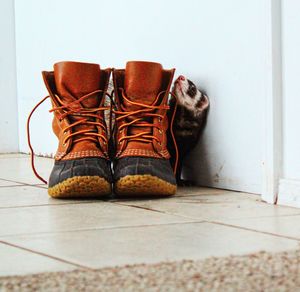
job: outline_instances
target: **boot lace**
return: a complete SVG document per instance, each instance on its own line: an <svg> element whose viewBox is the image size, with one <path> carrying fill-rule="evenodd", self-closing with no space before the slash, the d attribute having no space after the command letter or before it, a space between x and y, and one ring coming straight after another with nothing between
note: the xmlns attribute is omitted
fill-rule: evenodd
<svg viewBox="0 0 300 292"><path fill-rule="evenodd" d="M127 110L123 104L120 104L120 110L114 109L112 111L116 117L115 121L118 122L130 118L131 121L123 123L118 129L120 131L128 127L149 127L150 129L136 134L128 135L128 134L120 138L118 141L119 145L123 140L138 141L149 143L153 143L154 140L158 142L159 145L161 145L161 140L157 137L153 135L153 128L157 128L161 133L163 130L161 123L157 124L151 123L147 120L148 117L153 118L157 116L160 122L166 117L167 111L170 107L167 105L156 105L161 96L167 92L162 90L156 97L152 105L132 101L126 97L125 93L123 88L119 88L120 91L124 100L131 105L137 106L141 109L135 110ZM170 123L170 131L171 135L174 145L176 154L176 158L174 168L174 172L176 175L176 171L178 162L178 150L175 137L173 131L173 124L175 116L177 109L177 101L175 107ZM177 100L176 96L172 92L168 92L174 97L176 101ZM160 110L164 110L163 114L156 113Z"/></svg>
<svg viewBox="0 0 300 292"><path fill-rule="evenodd" d="M107 135L99 134L95 129L96 125L102 128L105 133L106 131L106 127L103 122L103 118L96 112L107 110L111 107L99 107L93 108L75 107L78 105L84 100L95 94L103 92L103 90L96 90L77 99L73 101L68 103L64 103L59 96L55 94L55 96L58 101L60 105L52 108L49 112L62 111L63 113L56 117L61 121L68 116L78 116L83 118L65 127L62 131L67 132L70 128L73 132L65 136L62 142L64 144L73 137L72 143L86 140L91 141L98 143L98 137L102 140L104 144L108 143ZM44 183L47 184L46 180L40 176L36 170L34 161L35 155L32 145L30 135L30 124L31 118L36 109L46 100L51 97L49 95L45 97L33 108L28 117L27 124L27 135L28 145L30 149L31 155L31 163L32 169L36 177ZM94 127L89 127L89 128L80 130L81 125L93 125ZM100 122L93 121L96 119L100 119ZM104 93L111 98L109 94L106 92ZM77 125L77 129L75 128Z"/></svg>

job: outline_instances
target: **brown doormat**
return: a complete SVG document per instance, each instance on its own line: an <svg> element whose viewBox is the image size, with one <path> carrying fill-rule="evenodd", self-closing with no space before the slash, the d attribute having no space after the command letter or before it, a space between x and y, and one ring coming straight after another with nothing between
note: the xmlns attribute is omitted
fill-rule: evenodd
<svg viewBox="0 0 300 292"><path fill-rule="evenodd" d="M234 256L219 258L210 258L203 260L186 260L175 262L166 262L155 264L143 264L93 270L77 270L70 272L45 273L23 276L4 277L0 279L0 291L111 291L234 291L300 291L300 250L277 253L261 252L244 256Z"/></svg>

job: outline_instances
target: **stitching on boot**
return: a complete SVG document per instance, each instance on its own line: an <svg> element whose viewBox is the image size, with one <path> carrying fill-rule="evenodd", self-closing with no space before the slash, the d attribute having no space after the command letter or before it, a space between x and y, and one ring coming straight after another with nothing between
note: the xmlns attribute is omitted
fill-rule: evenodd
<svg viewBox="0 0 300 292"><path fill-rule="evenodd" d="M147 156L152 157L159 158L162 157L155 152L150 150L140 149L126 149L120 156L120 157L127 156Z"/></svg>
<svg viewBox="0 0 300 292"><path fill-rule="evenodd" d="M101 151L91 150L84 150L86 151L72 152L70 153L65 156L64 159L70 159L79 158L95 156L98 157L105 157L105 156ZM57 153L56 157L54 158L58 159L63 156L64 153Z"/></svg>

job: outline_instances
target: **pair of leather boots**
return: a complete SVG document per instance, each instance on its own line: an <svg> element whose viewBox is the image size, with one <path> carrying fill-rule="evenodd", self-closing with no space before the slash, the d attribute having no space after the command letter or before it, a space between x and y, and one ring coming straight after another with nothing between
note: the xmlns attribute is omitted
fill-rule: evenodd
<svg viewBox="0 0 300 292"><path fill-rule="evenodd" d="M169 123L167 114L169 93L175 69L164 70L161 64L151 62L131 61L126 64L126 69L103 69L97 64L74 62L59 62L54 65L54 71L42 73L51 100L54 117L52 126L59 142L55 158L55 163L49 179L48 188L49 195L56 198L104 197L112 192L112 185L117 196L173 195L176 191L176 182L173 170L169 161L170 156L167 147L167 132L169 128ZM111 72L113 76L113 90L112 95L108 92L108 88ZM111 100L110 108L106 103L107 95ZM105 111L108 111L110 119L106 119Z"/></svg>

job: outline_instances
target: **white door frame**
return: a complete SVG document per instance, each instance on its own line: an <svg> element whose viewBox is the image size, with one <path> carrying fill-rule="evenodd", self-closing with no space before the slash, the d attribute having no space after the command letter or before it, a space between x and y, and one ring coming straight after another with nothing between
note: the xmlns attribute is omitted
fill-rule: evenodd
<svg viewBox="0 0 300 292"><path fill-rule="evenodd" d="M263 133L264 137L263 162L263 184L262 199L267 202L274 204L277 200L279 184L279 180L282 174L282 113L282 106L283 102L282 93L282 60L281 13L281 0L268 0L266 5L270 6L266 10L268 14L267 16L268 24L266 32L266 37L268 53L266 61L266 65L270 72L267 77L267 90L264 101L264 117Z"/></svg>

